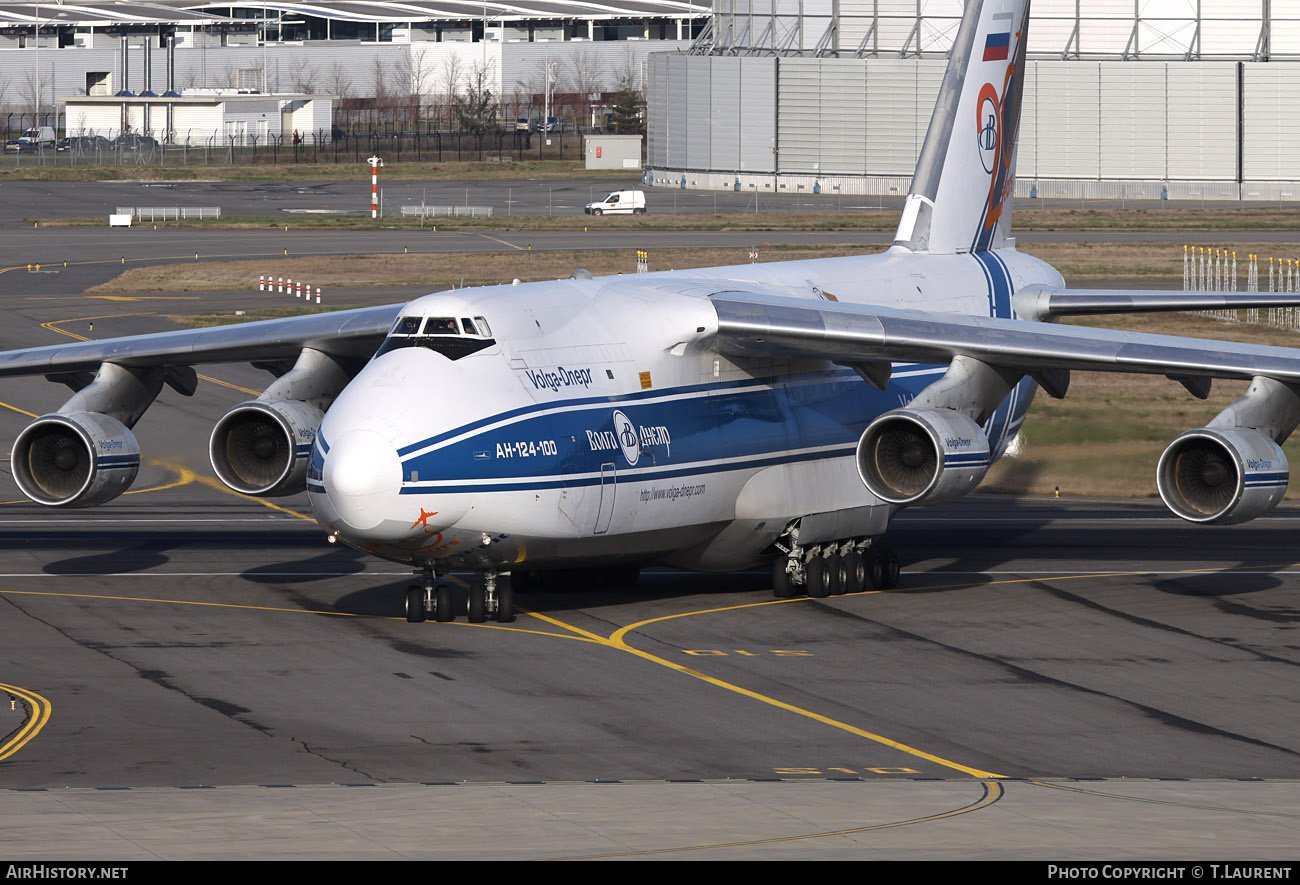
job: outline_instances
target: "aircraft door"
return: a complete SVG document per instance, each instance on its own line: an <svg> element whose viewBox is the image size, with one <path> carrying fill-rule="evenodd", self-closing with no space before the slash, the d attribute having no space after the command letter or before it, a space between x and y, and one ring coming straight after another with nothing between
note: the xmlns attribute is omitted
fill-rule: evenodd
<svg viewBox="0 0 1300 885"><path fill-rule="evenodd" d="M613 513L616 488L616 465L613 461L601 464L601 474L600 495L594 533L598 535L606 533L609 529Z"/></svg>

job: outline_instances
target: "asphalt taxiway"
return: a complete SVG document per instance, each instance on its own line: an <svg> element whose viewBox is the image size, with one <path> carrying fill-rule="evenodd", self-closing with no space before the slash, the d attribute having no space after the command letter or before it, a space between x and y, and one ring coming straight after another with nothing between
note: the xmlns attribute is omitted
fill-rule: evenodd
<svg viewBox="0 0 1300 885"><path fill-rule="evenodd" d="M890 535L905 565L897 591L776 602L765 573L716 576L649 570L634 592L581 584L519 598L522 615L513 625L409 624L400 616L406 570L328 544L300 496L261 502L227 492L210 477L206 437L219 414L263 388L270 376L246 365L204 367L199 392L188 400L167 388L137 428L145 464L130 494L92 511L52 511L23 501L5 469L0 478L0 686L14 701L0 707L0 853L9 859L650 857L657 858L1293 858L1300 839L1300 711L1296 693L1300 510L1289 505L1244 527L1196 527L1175 520L1155 501L1064 501L984 496L900 516ZM66 289L56 297L34 294L7 276L1 348L159 330L185 301L107 302ZM63 403L67 388L38 379L6 379L0 399L0 435L11 441L28 420ZM223 293L214 306L233 307L257 294ZM379 290L350 303L394 300Z"/></svg>

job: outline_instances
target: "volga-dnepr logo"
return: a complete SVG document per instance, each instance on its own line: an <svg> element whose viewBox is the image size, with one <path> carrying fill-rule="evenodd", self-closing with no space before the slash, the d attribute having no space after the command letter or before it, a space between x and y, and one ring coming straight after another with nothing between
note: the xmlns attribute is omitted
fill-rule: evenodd
<svg viewBox="0 0 1300 885"><path fill-rule="evenodd" d="M614 410L613 415L613 420L617 442L625 458L630 466L635 466L640 457L640 442L637 428L621 410Z"/></svg>
<svg viewBox="0 0 1300 885"><path fill-rule="evenodd" d="M978 134L978 146L981 162L986 173L993 173L996 167L997 161L999 132L998 127L999 112L995 93L991 95L986 92L982 97L979 112L980 124Z"/></svg>
<svg viewBox="0 0 1300 885"><path fill-rule="evenodd" d="M588 445L591 451L621 451L628 465L636 466L643 452L653 451L652 459L657 458L671 457L672 437L667 425L636 425L622 410L614 410L611 414L613 429L585 430Z"/></svg>

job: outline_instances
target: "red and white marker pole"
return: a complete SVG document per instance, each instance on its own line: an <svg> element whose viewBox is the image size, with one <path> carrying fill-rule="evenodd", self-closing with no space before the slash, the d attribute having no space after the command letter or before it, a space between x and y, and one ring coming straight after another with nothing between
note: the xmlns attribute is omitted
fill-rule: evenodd
<svg viewBox="0 0 1300 885"><path fill-rule="evenodd" d="M383 161L375 155L367 160L372 169L372 219L378 218L377 169L383 165Z"/></svg>

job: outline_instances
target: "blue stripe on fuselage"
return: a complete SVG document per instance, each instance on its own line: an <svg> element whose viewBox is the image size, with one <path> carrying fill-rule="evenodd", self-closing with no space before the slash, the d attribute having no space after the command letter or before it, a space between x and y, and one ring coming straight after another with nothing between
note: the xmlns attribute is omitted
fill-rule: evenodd
<svg viewBox="0 0 1300 885"><path fill-rule="evenodd" d="M881 413L906 404L945 367L920 367L897 378L885 392L876 391L851 371L837 369L776 379L751 379L737 383L688 386L626 396L584 399L565 409L554 403L535 404L437 435L445 443L403 460L404 495L430 490L455 491L566 486L599 481L602 465L613 463L617 471L659 476L742 469L790 461L850 455L867 423ZM628 417L640 439L626 452L613 419L616 410ZM399 453L427 448L427 441L400 449Z"/></svg>

